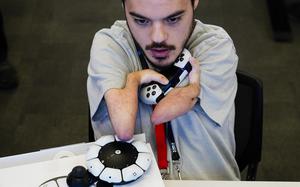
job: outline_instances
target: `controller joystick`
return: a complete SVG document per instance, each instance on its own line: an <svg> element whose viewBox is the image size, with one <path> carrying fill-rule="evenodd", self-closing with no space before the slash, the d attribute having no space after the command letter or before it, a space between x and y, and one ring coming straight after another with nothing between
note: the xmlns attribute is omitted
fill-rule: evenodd
<svg viewBox="0 0 300 187"><path fill-rule="evenodd" d="M184 49L182 53L178 56L174 63L174 66L171 67L166 70L159 72L164 75L168 78L169 82L167 85L164 85L153 81L147 84L142 85L141 88L140 94L140 98L144 103L149 104L156 104L163 98L174 88L180 84L188 75L191 72L192 68L191 64L190 64L189 60L191 56L190 52L186 49Z"/></svg>
<svg viewBox="0 0 300 187"><path fill-rule="evenodd" d="M89 176L87 170L82 166L77 166L72 169L73 170L69 174L67 178L67 183L69 187L88 187L89 183Z"/></svg>
<svg viewBox="0 0 300 187"><path fill-rule="evenodd" d="M70 187L88 187L91 185L96 183L96 187L113 187L113 185L107 182L99 180L90 173L82 166L77 166L75 167L74 167L67 177L67 185Z"/></svg>

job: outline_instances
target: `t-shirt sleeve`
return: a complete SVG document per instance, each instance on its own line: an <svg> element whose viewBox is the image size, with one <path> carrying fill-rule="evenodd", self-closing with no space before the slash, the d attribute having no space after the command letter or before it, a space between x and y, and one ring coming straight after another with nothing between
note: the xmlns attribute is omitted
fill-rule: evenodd
<svg viewBox="0 0 300 187"><path fill-rule="evenodd" d="M88 67L87 91L90 108L90 114L93 120L98 120L94 119L99 115L94 115L96 114L100 104L106 91L112 88L123 88L125 84L126 77L129 71L129 69L125 62L128 58L124 50L110 36L104 33L98 32L94 37L90 53L90 59Z"/></svg>
<svg viewBox="0 0 300 187"><path fill-rule="evenodd" d="M196 57L200 62L200 83L201 89L199 97L201 106L208 116L218 124L222 126L224 123L230 112L234 103L237 87L236 71L238 60L234 46L232 41L228 35L228 37L220 36L216 36L202 42L199 51L195 51Z"/></svg>

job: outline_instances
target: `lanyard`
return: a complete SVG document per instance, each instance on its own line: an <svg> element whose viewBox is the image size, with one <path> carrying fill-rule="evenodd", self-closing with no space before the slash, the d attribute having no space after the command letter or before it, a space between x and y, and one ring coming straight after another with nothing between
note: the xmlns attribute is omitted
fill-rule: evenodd
<svg viewBox="0 0 300 187"><path fill-rule="evenodd" d="M157 158L158 166L162 173L163 177L166 177L169 173L168 169L167 150L167 146L166 141L167 139L171 150L171 154L172 162L178 174L179 179L181 180L181 176L179 166L180 162L180 158L176 144L174 137L173 131L171 126L171 122L165 122L167 123L157 124L155 126L155 135L157 147ZM148 65L146 61L142 50L136 42L135 43L135 44L140 61L143 69L149 69Z"/></svg>
<svg viewBox="0 0 300 187"><path fill-rule="evenodd" d="M166 139L168 140L169 146L171 150L171 155L172 163L176 170L178 175L178 177L181 181L180 164L180 158L174 137L173 131L170 122L168 122L164 124L156 124L155 127L156 142L157 148L157 158L158 166L161 171L163 178L167 178L168 174L169 174L167 156L167 148Z"/></svg>
<svg viewBox="0 0 300 187"><path fill-rule="evenodd" d="M155 134L157 149L157 158L158 166L160 170L166 170L168 169L167 152L166 136L165 129L165 124L156 124L155 127Z"/></svg>
<svg viewBox="0 0 300 187"><path fill-rule="evenodd" d="M180 164L180 156L178 152L178 151L174 137L173 131L172 128L171 123L170 121L166 123L166 129L167 137L171 151L171 153L172 163L175 168L175 169L177 172L179 180L181 180Z"/></svg>
<svg viewBox="0 0 300 187"><path fill-rule="evenodd" d="M174 137L173 131L171 126L171 122L170 121L166 123L166 130L168 142L171 150L171 153L172 161L179 161L180 158Z"/></svg>

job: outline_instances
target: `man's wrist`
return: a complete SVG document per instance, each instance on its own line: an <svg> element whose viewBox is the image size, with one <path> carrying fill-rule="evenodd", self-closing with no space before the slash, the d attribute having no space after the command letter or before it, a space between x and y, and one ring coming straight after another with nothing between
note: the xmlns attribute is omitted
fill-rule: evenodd
<svg viewBox="0 0 300 187"><path fill-rule="evenodd" d="M140 83L140 76L138 72L132 72L127 75L127 80L126 85L131 85L138 86Z"/></svg>
<svg viewBox="0 0 300 187"><path fill-rule="evenodd" d="M197 98L200 94L200 85L198 84L192 83L193 84L189 84L188 87L187 85L189 94L192 98Z"/></svg>

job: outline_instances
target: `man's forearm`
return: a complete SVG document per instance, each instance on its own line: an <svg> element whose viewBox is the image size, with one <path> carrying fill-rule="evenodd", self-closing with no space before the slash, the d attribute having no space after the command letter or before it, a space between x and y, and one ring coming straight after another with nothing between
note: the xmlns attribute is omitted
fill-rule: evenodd
<svg viewBox="0 0 300 187"><path fill-rule="evenodd" d="M162 84L167 84L168 80L162 75L152 70L148 69L147 70L143 70L135 72L128 74L125 87L121 89L112 89L108 90L105 94L105 98L107 105L111 122L114 129L119 139L124 140L128 140L132 138L134 131L136 120L136 116L138 108L138 88L140 84L147 83L151 81L156 81Z"/></svg>
<svg viewBox="0 0 300 187"><path fill-rule="evenodd" d="M157 124L169 121L191 110L197 101L197 99L200 94L200 69L199 62L194 58L190 58L190 61L192 66L192 70L189 75L189 85L185 87L179 88L175 88L169 92L167 96L160 101L156 106L151 117L152 123Z"/></svg>
<svg viewBox="0 0 300 187"><path fill-rule="evenodd" d="M132 138L134 131L136 116L138 105L137 91L139 84L136 74L132 73L128 74L126 84L123 89L111 89L106 92L105 97L108 109L111 122L117 136L122 140L128 140Z"/></svg>
<svg viewBox="0 0 300 187"><path fill-rule="evenodd" d="M157 124L166 122L171 120L191 110L197 101L198 96L200 92L200 86L196 84L191 84L185 87L173 89L168 95L157 104L153 112L151 119L154 124Z"/></svg>

